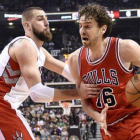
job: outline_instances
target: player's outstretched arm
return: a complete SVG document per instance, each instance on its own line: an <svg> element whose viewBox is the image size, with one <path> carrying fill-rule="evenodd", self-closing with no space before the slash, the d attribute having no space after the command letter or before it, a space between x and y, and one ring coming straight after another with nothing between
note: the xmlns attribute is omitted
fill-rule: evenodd
<svg viewBox="0 0 140 140"><path fill-rule="evenodd" d="M17 61L20 67L21 72L27 84L30 89L30 95L33 101L38 102L43 102L43 103L47 102L64 100L68 100L80 98L79 94L78 94L77 90L61 90L52 88L42 85L41 80L41 79L37 64L37 54L36 50L28 40L27 40L24 39L19 42L15 42L18 43L14 46L19 46L14 48L14 53ZM81 86L84 91L84 95L87 90L85 90L85 88L84 83L82 83Z"/></svg>
<svg viewBox="0 0 140 140"><path fill-rule="evenodd" d="M59 60L54 58L48 51L43 48L42 49L45 55L46 59L45 60L44 67L61 75L68 79L69 81L74 82L73 78L69 70L68 64L66 64L63 62Z"/></svg>
<svg viewBox="0 0 140 140"><path fill-rule="evenodd" d="M75 89L64 89L58 90L60 89L55 89L55 92L53 101L69 100L76 99L83 99L96 97L98 96L98 92L96 95L95 92L93 90L95 85L93 84L86 84L82 82L81 82L79 86L79 88L74 90Z"/></svg>

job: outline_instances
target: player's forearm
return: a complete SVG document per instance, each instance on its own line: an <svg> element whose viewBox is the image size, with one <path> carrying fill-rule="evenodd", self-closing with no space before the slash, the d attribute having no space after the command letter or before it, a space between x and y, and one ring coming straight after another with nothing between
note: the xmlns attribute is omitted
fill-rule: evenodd
<svg viewBox="0 0 140 140"><path fill-rule="evenodd" d="M93 109L90 105L88 100L84 101L86 100L82 100L82 105L83 109L86 113L87 115L91 117L98 122L100 122L100 117L101 117L99 112L98 112L94 110Z"/></svg>
<svg viewBox="0 0 140 140"><path fill-rule="evenodd" d="M68 64L65 64L64 68L61 75L68 79L69 81L74 82L74 80L70 72Z"/></svg>
<svg viewBox="0 0 140 140"><path fill-rule="evenodd" d="M30 88L30 95L31 99L35 102L45 103L55 101L70 100L74 99L78 99L80 98L78 92L77 94L77 90L75 89L56 89L52 88L42 85L42 83L39 83L35 85Z"/></svg>
<svg viewBox="0 0 140 140"><path fill-rule="evenodd" d="M92 109L93 110L89 109L83 109L87 114L87 115L91 117L96 121L99 123L100 121L100 113Z"/></svg>
<svg viewBox="0 0 140 140"><path fill-rule="evenodd" d="M80 97L78 94L76 89L60 89L62 90L58 89L55 89L55 93L54 96L53 101L61 101L68 100L79 99Z"/></svg>

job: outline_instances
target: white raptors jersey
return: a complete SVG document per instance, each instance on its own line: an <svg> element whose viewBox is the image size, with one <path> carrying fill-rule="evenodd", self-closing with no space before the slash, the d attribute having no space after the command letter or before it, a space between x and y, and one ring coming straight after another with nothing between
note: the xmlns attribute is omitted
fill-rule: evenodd
<svg viewBox="0 0 140 140"><path fill-rule="evenodd" d="M45 58L45 54L44 54L42 49L39 50L34 41L30 38L25 36L20 36L22 37L18 37L11 41L3 50L0 56L0 98L4 98L4 100L8 101L11 105L13 109L17 109L22 102L29 96L29 90L20 70L18 63L17 63L10 57L9 52L9 47L15 42L19 39L26 39L30 41L36 49L38 56L37 62L38 68L44 66Z"/></svg>

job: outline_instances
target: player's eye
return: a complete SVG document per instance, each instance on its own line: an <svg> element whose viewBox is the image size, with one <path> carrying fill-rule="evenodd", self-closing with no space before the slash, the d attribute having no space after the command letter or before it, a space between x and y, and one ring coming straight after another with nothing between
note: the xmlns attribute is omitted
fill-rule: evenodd
<svg viewBox="0 0 140 140"><path fill-rule="evenodd" d="M83 26L79 25L79 29L80 28Z"/></svg>
<svg viewBox="0 0 140 140"><path fill-rule="evenodd" d="M43 20L43 18L38 18L38 22L39 21Z"/></svg>
<svg viewBox="0 0 140 140"><path fill-rule="evenodd" d="M84 27L86 28L90 28L90 26L88 25L86 26Z"/></svg>

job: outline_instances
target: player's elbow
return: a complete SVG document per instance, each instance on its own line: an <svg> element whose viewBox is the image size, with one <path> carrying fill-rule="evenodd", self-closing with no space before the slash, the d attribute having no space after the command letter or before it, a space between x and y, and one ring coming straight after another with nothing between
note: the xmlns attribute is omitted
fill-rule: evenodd
<svg viewBox="0 0 140 140"><path fill-rule="evenodd" d="M51 102L51 98L49 96L45 96L45 97L42 95L40 95L34 92L31 92L30 95L31 98L34 102L39 103L46 103Z"/></svg>
<svg viewBox="0 0 140 140"><path fill-rule="evenodd" d="M30 95L31 98L34 102L39 103L39 101L35 93L31 92Z"/></svg>
<svg viewBox="0 0 140 140"><path fill-rule="evenodd" d="M54 88L52 88L45 86L40 83L39 83L35 85L30 88L30 95L31 99L35 102L41 103L45 103L52 102L54 97Z"/></svg>

